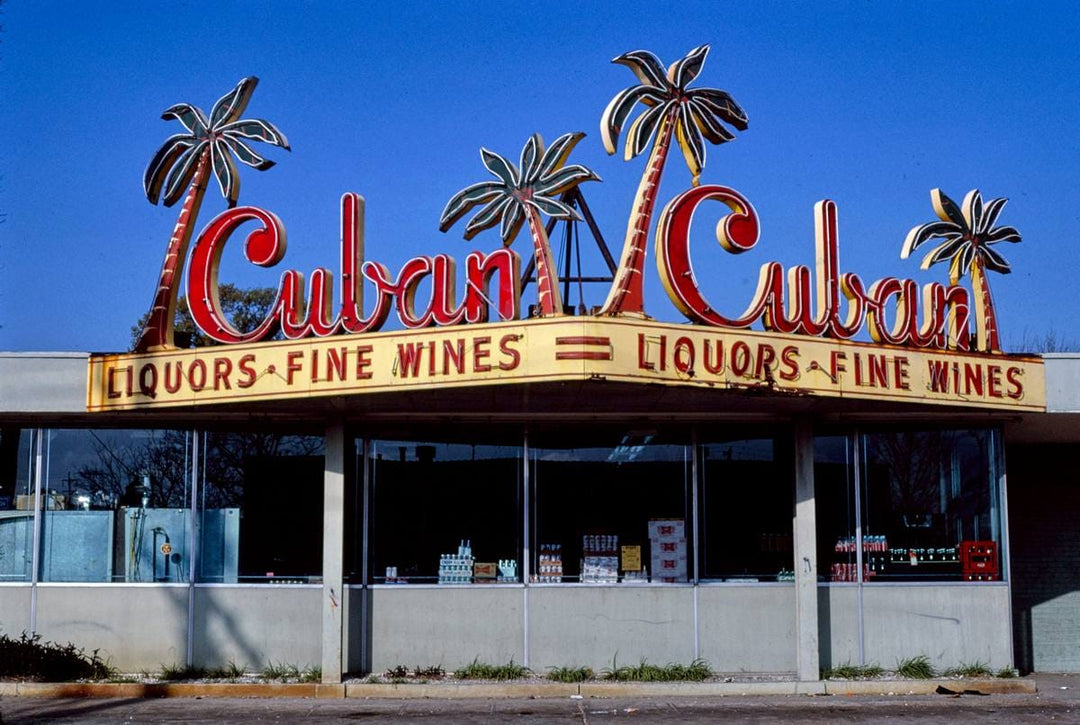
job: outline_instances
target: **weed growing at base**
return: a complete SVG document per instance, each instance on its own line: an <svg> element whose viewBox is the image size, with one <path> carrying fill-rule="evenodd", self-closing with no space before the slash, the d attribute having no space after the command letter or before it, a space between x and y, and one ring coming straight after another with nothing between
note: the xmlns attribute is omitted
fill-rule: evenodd
<svg viewBox="0 0 1080 725"><path fill-rule="evenodd" d="M53 642L42 642L39 634L29 635L24 631L17 640L5 635L0 636L0 678L11 678L49 682L55 682L88 679L98 680L107 679L115 675L115 670L100 658L96 649L89 654L71 643L63 645Z"/></svg>
<svg viewBox="0 0 1080 725"><path fill-rule="evenodd" d="M551 667L547 677L555 682L570 683L578 683L594 679L595 675L594 671L588 667Z"/></svg>
<svg viewBox="0 0 1080 725"><path fill-rule="evenodd" d="M932 679L935 675L935 671L927 656L923 655L897 661L896 674L900 676L911 679Z"/></svg>
<svg viewBox="0 0 1080 725"><path fill-rule="evenodd" d="M503 681L523 678L528 676L532 673L528 668L514 662L512 658L506 665L493 665L479 662L477 657L472 663L455 671L454 676L459 679L468 680L474 680L478 679Z"/></svg>
<svg viewBox="0 0 1080 725"><path fill-rule="evenodd" d="M644 658L635 666L617 666L617 654L611 668L603 670L601 674L601 679L613 681L642 682L703 681L711 677L713 673L708 663L701 659L694 660L688 665L673 663L663 666L649 664Z"/></svg>

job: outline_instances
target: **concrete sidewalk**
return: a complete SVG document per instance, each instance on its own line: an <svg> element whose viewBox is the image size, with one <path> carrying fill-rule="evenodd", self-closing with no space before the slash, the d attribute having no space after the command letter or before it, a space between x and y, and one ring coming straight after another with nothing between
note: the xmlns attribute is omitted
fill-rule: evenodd
<svg viewBox="0 0 1080 725"><path fill-rule="evenodd" d="M576 684L565 684L546 681L508 682L466 682L451 680L442 682L390 684L350 683L335 685L304 683L234 683L212 682L161 683L0 683L0 697L105 698L202 698L425 699L496 699L517 698L538 699L561 698L772 696L813 695L939 695L942 689L958 693L981 694L1036 694L1036 680L1032 678L1012 679L968 679L821 681L804 682L786 681L636 683L592 681Z"/></svg>
<svg viewBox="0 0 1080 725"><path fill-rule="evenodd" d="M58 722L112 723L125 720L144 722L209 722L292 721L317 718L321 722L344 722L358 719L424 723L461 722L597 723L631 718L640 722L712 723L721 720L744 722L862 722L895 720L952 725L959 721L1000 723L1060 721L1080 723L1080 675L1039 675L1014 681L1028 683L1023 692L992 694L869 694L695 695L685 689L677 695L650 693L639 687L633 692L583 695L552 695L537 697L483 696L466 698L435 697L391 698L341 697L336 698L183 696L154 698L10 697L0 698L0 721L7 723Z"/></svg>

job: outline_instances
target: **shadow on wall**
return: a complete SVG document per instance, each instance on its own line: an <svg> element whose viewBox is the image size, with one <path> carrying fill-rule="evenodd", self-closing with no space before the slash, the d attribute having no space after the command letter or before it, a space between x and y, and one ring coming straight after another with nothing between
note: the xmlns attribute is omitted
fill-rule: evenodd
<svg viewBox="0 0 1080 725"><path fill-rule="evenodd" d="M1043 671L1080 672L1080 509L1080 476L1076 468L1075 446L1061 445L1014 445L1006 448L1014 643L1016 665L1022 672Z"/></svg>

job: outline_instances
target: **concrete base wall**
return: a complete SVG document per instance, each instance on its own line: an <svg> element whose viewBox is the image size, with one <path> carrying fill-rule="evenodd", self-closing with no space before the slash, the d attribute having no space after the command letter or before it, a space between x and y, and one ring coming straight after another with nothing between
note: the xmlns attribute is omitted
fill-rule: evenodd
<svg viewBox="0 0 1080 725"><path fill-rule="evenodd" d="M393 586L371 588L371 671L380 672L398 665L409 667L439 665L450 671L476 659L491 664L505 664L512 659L518 663L524 663L524 589L520 587L448 587Z"/></svg>
<svg viewBox="0 0 1080 725"><path fill-rule="evenodd" d="M322 587L269 586L265 587L196 587L194 614L194 666L217 667L232 662L258 671L269 663L295 665L301 669L320 665L322 636L319 604L322 592Z"/></svg>
<svg viewBox="0 0 1080 725"><path fill-rule="evenodd" d="M925 586L874 584L863 587L865 663L893 668L898 660L924 655L940 670L966 663L982 662L995 670L1013 666L1009 612L1009 587L1004 584L959 584L953 585L936 584ZM824 586L819 588L821 655L822 668L859 663L858 586Z"/></svg>
<svg viewBox="0 0 1080 725"><path fill-rule="evenodd" d="M30 613L31 585L20 585L0 586L0 634L6 634L12 637L16 637L24 631L30 631Z"/></svg>
<svg viewBox="0 0 1080 725"><path fill-rule="evenodd" d="M827 668L847 664L859 664L858 586L840 585L823 586L819 585L819 631L820 667Z"/></svg>
<svg viewBox="0 0 1080 725"><path fill-rule="evenodd" d="M636 664L644 657L654 664L689 663L694 657L693 588L685 586L571 586L567 587L534 587L529 590L530 667L539 672L555 666L589 666L598 671L611 667L617 653L618 664Z"/></svg>
<svg viewBox="0 0 1080 725"><path fill-rule="evenodd" d="M699 633L700 657L709 662L713 669L722 672L755 672L794 673L796 668L795 591L792 586L699 587Z"/></svg>
<svg viewBox="0 0 1080 725"><path fill-rule="evenodd" d="M65 643L70 642L89 651L98 649L101 657L122 671L157 670L163 665L184 665L187 651L188 587L163 585L131 586L110 584L98 586L39 585L38 590L37 629L43 639Z"/></svg>

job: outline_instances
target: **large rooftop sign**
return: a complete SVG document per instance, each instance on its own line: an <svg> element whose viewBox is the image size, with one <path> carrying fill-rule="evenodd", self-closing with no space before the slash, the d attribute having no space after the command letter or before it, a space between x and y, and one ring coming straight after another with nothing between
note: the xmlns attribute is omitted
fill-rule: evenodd
<svg viewBox="0 0 1080 725"><path fill-rule="evenodd" d="M690 226L698 213L712 212L719 244L734 255L758 245L760 221L750 200L732 187L698 184L705 164L705 141L720 145L748 126L747 114L724 90L689 87L701 71L709 47L703 45L665 69L653 54L639 50L614 59L634 72L639 82L614 96L601 117L601 139L610 154L622 143L627 161L651 149L628 221L622 254L605 303L592 316L566 317L544 219L577 220L580 214L569 202L581 183L599 180L595 172L567 161L584 134L568 132L547 146L538 134L527 139L517 163L482 148L481 159L492 178L468 186L450 199L439 223L444 232L472 213L464 228L465 239L498 225L503 246L491 252L474 251L465 258L462 293L456 261L445 254L415 257L396 272L364 257L363 198L348 192L341 199L340 291L335 305L331 271L285 271L267 316L250 330L235 329L219 301L218 271L223 249L244 232L244 257L254 265L274 267L286 254L286 228L273 212L253 206L236 207L240 183L234 158L260 171L274 165L251 148L252 140L288 149L285 136L268 121L241 119L257 81L245 78L206 113L186 103L171 107L163 118L180 121L186 131L168 139L146 169L145 190L151 203L184 201L168 247L151 310L133 354L93 356L90 364L89 409L100 410L373 392L420 386L473 385L603 377L716 387L750 387L822 395L1030 409L1045 408L1041 361L1002 355L986 271L1009 273L1009 265L992 245L1021 241L1015 228L996 225L1006 199L984 200L973 190L958 205L937 188L930 194L937 220L914 226L900 247L902 259L929 244L922 267L948 262L948 285L888 277L868 283L840 265L836 205L827 199L815 205L815 265L784 268L774 261L761 265L756 292L742 312L717 309L699 286L690 248ZM669 298L694 325L649 323L642 296L649 231L653 228L656 266ZM211 340L233 346L177 350L172 333L183 263L192 320ZM678 146L691 173L692 187L669 201L652 224L659 182L672 144ZM529 232L537 282L536 319L522 320L520 257L511 247L524 226ZM191 246L194 224L212 176L231 207L211 220ZM378 333L393 312L407 330ZM863 329L875 344L852 341Z"/></svg>

